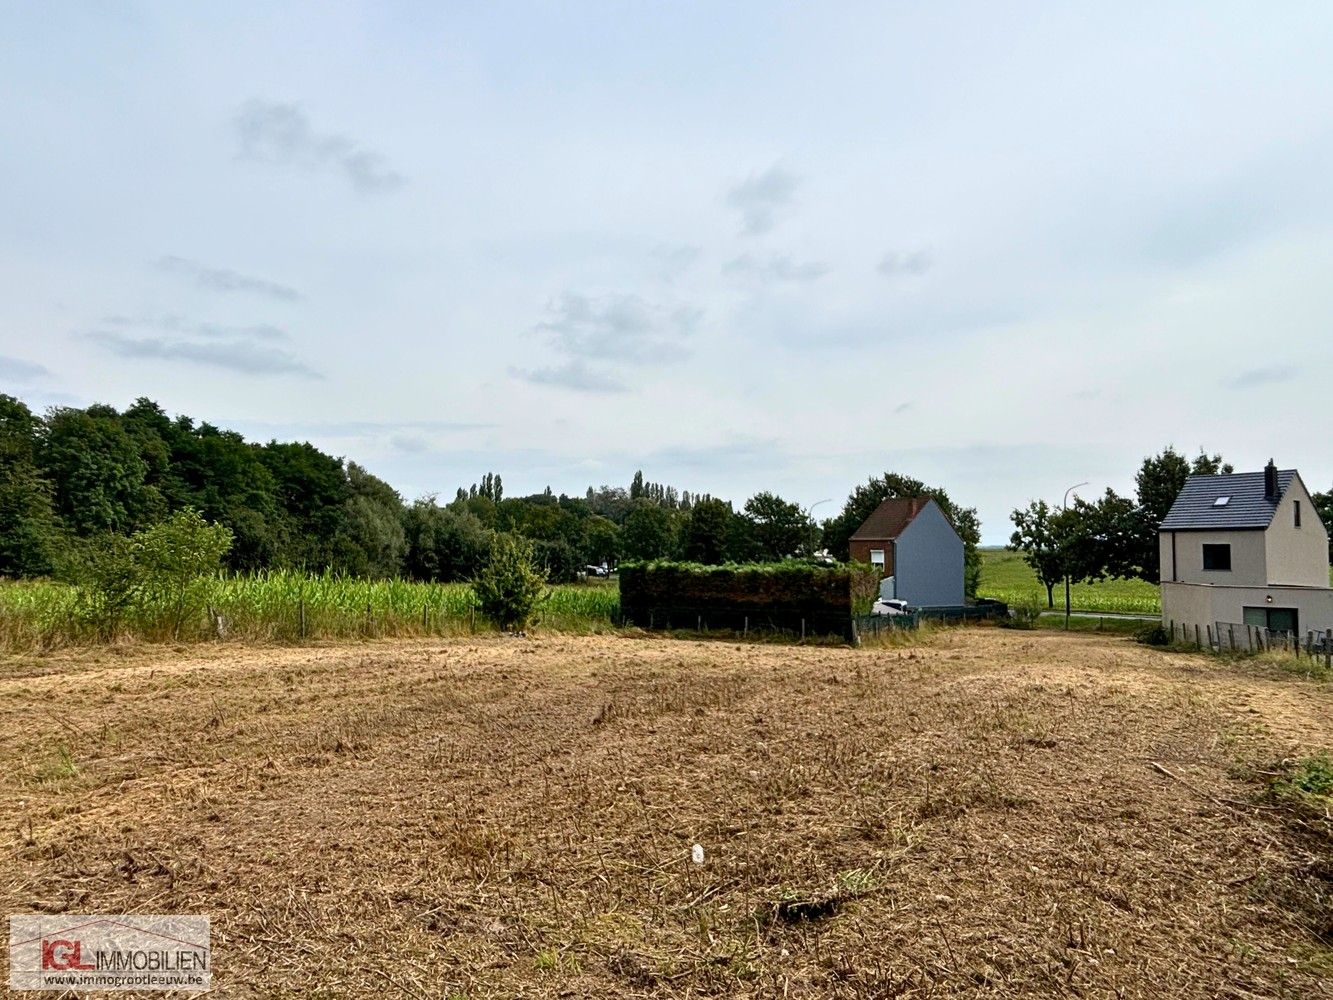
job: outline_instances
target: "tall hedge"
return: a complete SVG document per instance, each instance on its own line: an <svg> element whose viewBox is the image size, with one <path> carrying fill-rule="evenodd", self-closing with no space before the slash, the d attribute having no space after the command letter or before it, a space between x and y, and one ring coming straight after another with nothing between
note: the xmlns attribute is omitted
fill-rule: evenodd
<svg viewBox="0 0 1333 1000"><path fill-rule="evenodd" d="M852 616L867 613L878 589L878 572L870 566L848 565L826 567L796 562L710 566L672 561L622 565L619 571L622 616L626 623L646 628L674 628L775 629L784 631L851 636Z"/></svg>

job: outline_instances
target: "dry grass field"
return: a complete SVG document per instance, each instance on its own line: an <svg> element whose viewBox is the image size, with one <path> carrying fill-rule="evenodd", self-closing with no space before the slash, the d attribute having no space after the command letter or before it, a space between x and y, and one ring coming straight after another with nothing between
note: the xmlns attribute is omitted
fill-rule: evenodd
<svg viewBox="0 0 1333 1000"><path fill-rule="evenodd" d="M850 650L624 637L440 640L297 648L143 647L0 660L0 912L201 912L212 916L216 995L231 997L887 997L892 996L1333 997L1333 854L1326 820L1271 793L1287 762L1333 746L1333 686L1265 668L1149 649L1112 637L971 629L936 633L917 647Z"/></svg>

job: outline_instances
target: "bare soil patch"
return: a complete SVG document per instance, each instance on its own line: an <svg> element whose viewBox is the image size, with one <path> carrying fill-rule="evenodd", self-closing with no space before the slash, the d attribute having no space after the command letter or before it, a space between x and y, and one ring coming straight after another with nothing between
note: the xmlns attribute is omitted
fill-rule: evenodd
<svg viewBox="0 0 1333 1000"><path fill-rule="evenodd" d="M1324 825L1296 818L1260 793L1277 762L1333 747L1333 686L1101 637L968 629L940 633L918 648L852 650L611 637L420 641L291 649L141 648L0 661L0 912L204 912L213 918L216 994L231 997L1014 996L1333 997L1333 858Z"/></svg>

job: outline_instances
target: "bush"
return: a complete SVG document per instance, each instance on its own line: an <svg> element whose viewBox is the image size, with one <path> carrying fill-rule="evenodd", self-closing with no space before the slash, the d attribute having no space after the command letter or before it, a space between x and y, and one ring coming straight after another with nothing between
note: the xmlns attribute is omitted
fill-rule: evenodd
<svg viewBox="0 0 1333 1000"><path fill-rule="evenodd" d="M1160 623L1156 623L1134 632L1135 641L1146 645L1164 647L1171 644L1172 639L1165 626Z"/></svg>
<svg viewBox="0 0 1333 1000"><path fill-rule="evenodd" d="M1009 616L1000 620L1002 627L1026 630L1036 629L1043 609L1041 596L1034 592L1009 603Z"/></svg>
<svg viewBox="0 0 1333 1000"><path fill-rule="evenodd" d="M546 595L546 577L534 564L532 544L525 539L510 534L498 534L492 541L489 562L472 581L475 596L482 613L502 630L518 630L525 627L533 612Z"/></svg>

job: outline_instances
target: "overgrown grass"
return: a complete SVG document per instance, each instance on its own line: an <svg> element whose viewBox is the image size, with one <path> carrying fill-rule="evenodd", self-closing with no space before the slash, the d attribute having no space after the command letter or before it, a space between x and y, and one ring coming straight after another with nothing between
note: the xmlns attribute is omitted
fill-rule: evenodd
<svg viewBox="0 0 1333 1000"><path fill-rule="evenodd" d="M235 639L254 641L285 641L449 634L489 628L477 610L469 584L434 584L395 580L369 580L278 571L250 576L226 576L208 582L205 612L185 623L180 640ZM98 630L83 612L75 588L55 582L32 582L0 586L0 647L16 651L88 644L98 641ZM579 585L553 585L534 616L533 627L564 631L594 632L614 625L618 621L619 595L615 588ZM118 628L116 638L144 641L165 641L173 637L171 610L164 601L148 595L129 610Z"/></svg>
<svg viewBox="0 0 1333 1000"><path fill-rule="evenodd" d="M1074 610L1111 613L1161 614L1160 590L1157 586L1140 580L1107 580L1093 584L1074 584L1071 589L1071 605ZM1022 559L1022 554L1001 548L981 548L982 568L978 596L995 598L1013 604L1027 600L1033 592L1039 593L1045 606L1045 588L1040 585L1033 571ZM1063 608L1063 586L1056 587L1055 604Z"/></svg>

